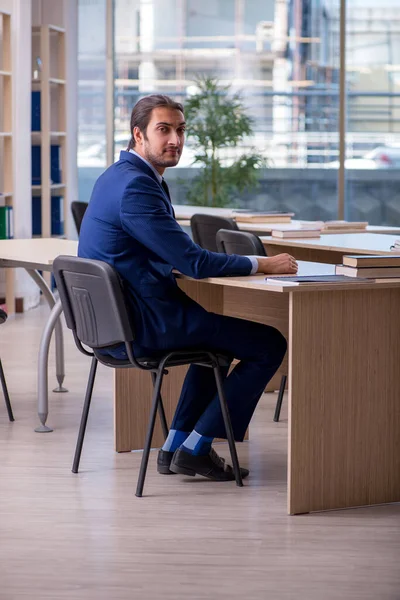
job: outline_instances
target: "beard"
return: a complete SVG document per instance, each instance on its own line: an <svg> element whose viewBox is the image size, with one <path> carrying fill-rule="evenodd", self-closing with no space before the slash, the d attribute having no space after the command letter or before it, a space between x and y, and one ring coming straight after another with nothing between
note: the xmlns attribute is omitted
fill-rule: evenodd
<svg viewBox="0 0 400 600"><path fill-rule="evenodd" d="M146 159L149 162L155 167L159 167L163 168L172 167L177 165L180 159L181 153L181 149L176 149L176 155L171 155L166 151L157 154L152 151L150 147L146 144L144 148L144 151Z"/></svg>

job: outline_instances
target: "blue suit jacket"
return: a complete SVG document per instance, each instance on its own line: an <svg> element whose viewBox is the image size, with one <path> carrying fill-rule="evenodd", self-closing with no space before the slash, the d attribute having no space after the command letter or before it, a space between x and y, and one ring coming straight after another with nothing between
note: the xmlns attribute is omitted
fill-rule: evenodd
<svg viewBox="0 0 400 600"><path fill-rule="evenodd" d="M173 268L191 277L198 279L209 277L233 275L249 275L253 263L246 257L209 252L197 246L176 222L170 201L152 170L139 158L130 152L122 151L119 160L107 169L96 182L81 226L78 256L105 261L113 266L124 280L132 310L137 343L144 348L162 349L201 344L206 341L213 324L209 314L179 289L172 272Z"/></svg>

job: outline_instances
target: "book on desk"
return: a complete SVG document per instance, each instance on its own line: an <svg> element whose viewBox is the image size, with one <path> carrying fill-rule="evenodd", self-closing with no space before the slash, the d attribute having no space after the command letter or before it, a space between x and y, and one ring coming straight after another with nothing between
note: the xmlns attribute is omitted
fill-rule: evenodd
<svg viewBox="0 0 400 600"><path fill-rule="evenodd" d="M375 267L400 267L400 254L394 254L392 255L347 255L343 256L343 266L354 267L358 268Z"/></svg>
<svg viewBox="0 0 400 600"><path fill-rule="evenodd" d="M271 232L271 236L277 238L320 238L321 234L321 229L309 229L309 230L301 228L302 229L273 229Z"/></svg>
<svg viewBox="0 0 400 600"><path fill-rule="evenodd" d="M325 221L324 224L323 229L327 231L332 230L341 230L344 232L349 229L354 230L360 230L360 232L366 230L369 223L367 222L360 222L340 220L332 220L330 221Z"/></svg>
<svg viewBox="0 0 400 600"><path fill-rule="evenodd" d="M232 218L236 221L240 223L290 223L294 213L282 212L271 211L267 212L248 212L232 211Z"/></svg>
<svg viewBox="0 0 400 600"><path fill-rule="evenodd" d="M347 277L343 275L335 274L333 275L315 275L293 276L289 275L266 277L265 279L267 283L289 285L309 285L317 283L337 284L350 283L372 283L376 280L372 278L356 279Z"/></svg>
<svg viewBox="0 0 400 600"><path fill-rule="evenodd" d="M335 270L335 274L339 275L343 275L350 278L356 278L360 279L369 278L377 279L384 278L400 278L400 267L385 266L381 267L355 267L343 265L336 265Z"/></svg>

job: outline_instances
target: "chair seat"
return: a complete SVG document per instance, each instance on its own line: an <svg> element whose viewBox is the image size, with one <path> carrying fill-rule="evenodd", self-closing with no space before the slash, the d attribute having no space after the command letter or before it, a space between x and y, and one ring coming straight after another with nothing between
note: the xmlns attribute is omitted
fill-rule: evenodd
<svg viewBox="0 0 400 600"><path fill-rule="evenodd" d="M170 367L179 366L187 364L199 364L207 366L211 366L211 359L209 355L198 351L176 351L176 354L172 356L167 362L165 366ZM136 368L128 359L124 360L98 353L94 350L96 357L102 364L115 368ZM163 357L174 351L166 351L161 357L140 357L136 358L138 363L146 368L157 369ZM232 358L219 353L215 353L220 367L229 367L232 361Z"/></svg>

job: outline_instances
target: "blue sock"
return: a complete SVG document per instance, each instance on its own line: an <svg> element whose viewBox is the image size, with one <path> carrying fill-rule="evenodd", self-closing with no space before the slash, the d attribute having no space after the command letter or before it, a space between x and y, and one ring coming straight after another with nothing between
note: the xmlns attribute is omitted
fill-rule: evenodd
<svg viewBox="0 0 400 600"><path fill-rule="evenodd" d="M170 452L174 452L187 438L190 432L185 432L178 430L171 429L165 442L163 446L162 445L162 450Z"/></svg>
<svg viewBox="0 0 400 600"><path fill-rule="evenodd" d="M193 430L187 438L182 445L182 449L187 452L194 455L206 455L210 453L211 447L212 442L214 438L212 437L203 436L194 430Z"/></svg>

